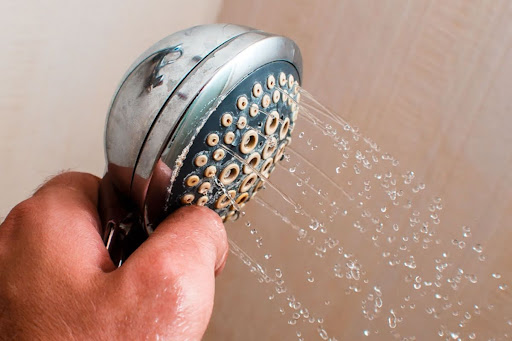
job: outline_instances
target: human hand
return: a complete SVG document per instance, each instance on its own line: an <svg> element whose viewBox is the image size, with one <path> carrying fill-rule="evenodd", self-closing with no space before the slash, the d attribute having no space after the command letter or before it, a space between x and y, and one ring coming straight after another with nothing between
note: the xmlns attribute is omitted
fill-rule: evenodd
<svg viewBox="0 0 512 341"><path fill-rule="evenodd" d="M226 233L218 215L207 208L191 206L180 209L163 221L152 235L116 270L100 237L101 227L97 211L99 179L91 175L82 173L64 173L50 180L29 199L16 206L0 226L0 339L54 340L85 339L115 340L142 339L199 340L207 327L213 305L215 276L224 266L228 250Z"/></svg>

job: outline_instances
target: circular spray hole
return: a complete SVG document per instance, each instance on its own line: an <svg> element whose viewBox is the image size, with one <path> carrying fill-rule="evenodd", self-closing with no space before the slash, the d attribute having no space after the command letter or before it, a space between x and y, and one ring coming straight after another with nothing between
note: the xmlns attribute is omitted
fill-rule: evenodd
<svg viewBox="0 0 512 341"><path fill-rule="evenodd" d="M186 184L188 187L192 187L197 185L198 184L200 180L198 176L196 175L190 175L186 180Z"/></svg>
<svg viewBox="0 0 512 341"><path fill-rule="evenodd" d="M254 84L252 92L255 97L260 97L263 92L263 91L262 87L260 83L255 83L257 84Z"/></svg>
<svg viewBox="0 0 512 341"><path fill-rule="evenodd" d="M216 146L219 141L219 136L215 133L211 133L213 134L209 134L207 138L207 145L210 146Z"/></svg>
<svg viewBox="0 0 512 341"><path fill-rule="evenodd" d="M274 163L281 161L282 157L283 157L285 148L287 143L286 144L286 140L285 142L281 143L274 158Z"/></svg>
<svg viewBox="0 0 512 341"><path fill-rule="evenodd" d="M290 121L288 117L286 117L281 127L279 135L280 139L282 140L286 137L290 127Z"/></svg>
<svg viewBox="0 0 512 341"><path fill-rule="evenodd" d="M186 194L182 196L181 201L184 204L188 204L192 203L195 198L196 197L192 194Z"/></svg>
<svg viewBox="0 0 512 341"><path fill-rule="evenodd" d="M266 177L268 177L270 169L273 163L273 159L271 158L267 159L266 159L262 166L261 171L262 174Z"/></svg>
<svg viewBox="0 0 512 341"><path fill-rule="evenodd" d="M233 122L233 118L231 114L227 113L226 113L222 115L221 120L221 124L225 127L226 127L230 126Z"/></svg>
<svg viewBox="0 0 512 341"><path fill-rule="evenodd" d="M274 103L278 103L280 99L280 92L277 90L275 90L273 94L272 99Z"/></svg>
<svg viewBox="0 0 512 341"><path fill-rule="evenodd" d="M203 206L207 203L209 198L207 197L209 196L203 196L199 198L196 203L199 206Z"/></svg>
<svg viewBox="0 0 512 341"><path fill-rule="evenodd" d="M214 176L215 176L217 170L215 166L212 165L207 167L204 172L204 176L210 178Z"/></svg>
<svg viewBox="0 0 512 341"><path fill-rule="evenodd" d="M287 78L285 73L283 72L282 71L279 75L279 84L281 87L285 86L287 82Z"/></svg>
<svg viewBox="0 0 512 341"><path fill-rule="evenodd" d="M261 157L259 153L255 152L248 157L246 161L247 163L243 168L243 172L246 174L252 173L254 168L255 170L261 159Z"/></svg>
<svg viewBox="0 0 512 341"><path fill-rule="evenodd" d="M227 185L231 183L236 179L239 174L240 170L238 165L234 163L227 165L224 169L223 169L219 175L219 180L220 180L222 184Z"/></svg>
<svg viewBox="0 0 512 341"><path fill-rule="evenodd" d="M205 182L201 184L198 190L198 193L203 194L207 194L211 187L211 183L209 182Z"/></svg>
<svg viewBox="0 0 512 341"><path fill-rule="evenodd" d="M240 192L246 192L250 190L252 186L253 186L256 184L257 180L257 175L256 173L252 173L243 179L243 180L240 186Z"/></svg>
<svg viewBox="0 0 512 341"><path fill-rule="evenodd" d="M215 204L215 208L220 209L227 207L231 202L231 199L229 198L234 198L236 195L236 191L232 190L228 191L228 194L224 193L219 197Z"/></svg>
<svg viewBox="0 0 512 341"><path fill-rule="evenodd" d="M273 89L275 85L275 83L276 81L274 76L273 75L269 75L267 79L267 85L268 89Z"/></svg>
<svg viewBox="0 0 512 341"><path fill-rule="evenodd" d="M288 85L290 89L293 87L294 83L295 82L294 77L293 75L289 75L288 80Z"/></svg>
<svg viewBox="0 0 512 341"><path fill-rule="evenodd" d="M261 190L264 184L264 181L259 181L255 187L254 191L256 191L256 192L260 190L260 188Z"/></svg>
<svg viewBox="0 0 512 341"><path fill-rule="evenodd" d="M252 195L251 193L251 198L255 196L258 191L263 187L263 183L264 183L261 179L256 185L253 190Z"/></svg>
<svg viewBox="0 0 512 341"><path fill-rule="evenodd" d="M219 161L223 159L225 155L225 153L223 149L218 149L214 151L212 157L215 161Z"/></svg>
<svg viewBox="0 0 512 341"><path fill-rule="evenodd" d="M195 159L194 163L197 167L201 167L205 165L208 161L208 157L206 155L202 154L203 155L198 155Z"/></svg>
<svg viewBox="0 0 512 341"><path fill-rule="evenodd" d="M268 138L266 143L263 149L262 153L262 157L265 159L269 158L274 152L277 148L277 140L276 138L272 136L273 137Z"/></svg>
<svg viewBox="0 0 512 341"><path fill-rule="evenodd" d="M229 132L225 134L224 138L224 142L227 144L232 144L235 138L235 134L233 132Z"/></svg>
<svg viewBox="0 0 512 341"><path fill-rule="evenodd" d="M243 135L242 140L240 144L240 150L243 154L247 154L253 150L256 146L258 142L258 135L256 131L254 130L249 130Z"/></svg>
<svg viewBox="0 0 512 341"><path fill-rule="evenodd" d="M255 117L258 114L259 110L258 105L256 104L252 104L249 110L249 114L251 117Z"/></svg>
<svg viewBox="0 0 512 341"><path fill-rule="evenodd" d="M298 116L298 110L294 110L292 113L292 121L295 122L297 120Z"/></svg>
<svg viewBox="0 0 512 341"><path fill-rule="evenodd" d="M247 123L247 118L243 116L239 117L237 124L237 128L240 129L244 129L246 127Z"/></svg>
<svg viewBox="0 0 512 341"><path fill-rule="evenodd" d="M237 108L240 110L244 110L248 105L248 101L246 97L244 96L242 96L238 98L237 103Z"/></svg>
<svg viewBox="0 0 512 341"><path fill-rule="evenodd" d="M243 193L238 196L238 197L235 201L238 206L243 207L249 198L249 194L247 193Z"/></svg>
<svg viewBox="0 0 512 341"><path fill-rule="evenodd" d="M265 94L262 99L261 104L261 105L263 108L267 108L270 104L271 103L271 99L269 95L267 94Z"/></svg>
<svg viewBox="0 0 512 341"><path fill-rule="evenodd" d="M277 112L276 111L272 111L268 116L265 125L265 133L268 135L270 135L274 133L277 129L279 122L279 116Z"/></svg>

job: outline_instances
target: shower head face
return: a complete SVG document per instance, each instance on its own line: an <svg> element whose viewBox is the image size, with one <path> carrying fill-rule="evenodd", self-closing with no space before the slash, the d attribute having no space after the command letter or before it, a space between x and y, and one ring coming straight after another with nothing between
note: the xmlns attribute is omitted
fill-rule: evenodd
<svg viewBox="0 0 512 341"><path fill-rule="evenodd" d="M177 132L170 145L185 146L186 153L182 154L185 158L172 157L168 160L179 160L179 165L175 164L176 174L166 204L168 211L172 211L183 205L194 204L208 207L216 211L224 220L236 217L237 211L247 203L258 191L283 157L285 148L291 141L291 135L297 115L298 84L295 80L298 76L297 70L287 62L276 61L256 69L232 89L210 114L192 141L179 141L184 134L180 134L183 130L192 128L185 126ZM279 84L280 79L285 81Z"/></svg>
<svg viewBox="0 0 512 341"><path fill-rule="evenodd" d="M225 220L236 217L236 212L250 200L262 186L283 156L284 148L291 142L291 133L297 116L298 88L301 78L302 68L300 50L290 39L235 25L205 25L179 32L163 40L143 54L125 76L113 100L107 123L106 136L106 149L108 168L115 186L139 208L148 233L171 212L183 205L198 205L210 207Z"/></svg>

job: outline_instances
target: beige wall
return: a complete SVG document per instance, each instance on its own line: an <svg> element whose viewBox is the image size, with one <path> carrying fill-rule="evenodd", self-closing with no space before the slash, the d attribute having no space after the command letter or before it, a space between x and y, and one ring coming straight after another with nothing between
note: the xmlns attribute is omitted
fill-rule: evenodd
<svg viewBox="0 0 512 341"><path fill-rule="evenodd" d="M198 24L214 22L220 5L221 0L161 1L138 1L134 0L94 1L9 1L0 1L0 39L2 46L0 53L0 73L2 77L0 84L0 187L2 191L0 198L0 217L5 216L12 206L25 198L46 178L64 169L87 171L101 176L104 168L103 135L105 118L111 98L121 77L136 57L152 44L167 35L184 28Z"/></svg>
<svg viewBox="0 0 512 341"><path fill-rule="evenodd" d="M510 256L512 209L512 96L512 3L508 1L428 1L368 0L276 1L266 0L246 2L235 0L225 0L219 20L243 24L286 35L296 40L302 50L305 64L304 85L315 96L380 144L383 150L391 152L429 186L429 193L438 193L444 198L443 227L440 237L449 241L451 235L460 234L460 223L472 226L473 239L486 245L487 262L482 272L483 290L478 293L484 296L497 290L490 276L491 271L506 273L504 282L510 282ZM247 269L233 257L219 281L216 310L210 327L211 339L296 339L294 331L265 298L255 280L247 280ZM360 313L361 303L347 298L330 311L336 335L351 335L351 329L357 329L356 338L362 338L363 325L353 325L354 315ZM474 325L480 338L486 330L492 334L498 324L505 329L504 319L510 315L511 295L507 292L501 296L489 295L497 310ZM410 323L420 340L423 330L434 327L423 320ZM380 279L391 287L400 285L401 280L387 276ZM274 238L285 241L294 239L283 232L274 232ZM304 275L297 273L288 280L304 281ZM461 299L471 294L462 289L459 293ZM369 265L368 272L373 275L380 273ZM380 339L389 339L392 335L386 334ZM284 249L296 248L289 243Z"/></svg>

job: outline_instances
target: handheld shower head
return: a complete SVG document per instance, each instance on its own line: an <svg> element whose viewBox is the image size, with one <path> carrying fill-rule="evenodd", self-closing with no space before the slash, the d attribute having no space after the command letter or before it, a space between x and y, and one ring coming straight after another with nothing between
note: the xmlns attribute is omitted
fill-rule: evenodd
<svg viewBox="0 0 512 341"><path fill-rule="evenodd" d="M127 211L120 216L104 209L110 199L102 199L102 218L106 225L104 238L114 260L121 261L152 232L159 222L180 206L192 204L206 206L216 211L225 220L236 218L238 210L254 196L282 157L286 146L291 140L291 135L298 112L299 86L302 76L301 54L296 44L290 39L241 26L214 24L194 27L174 34L158 42L137 59L125 75L113 99L107 119L105 141L108 175L118 196L122 197Z"/></svg>

